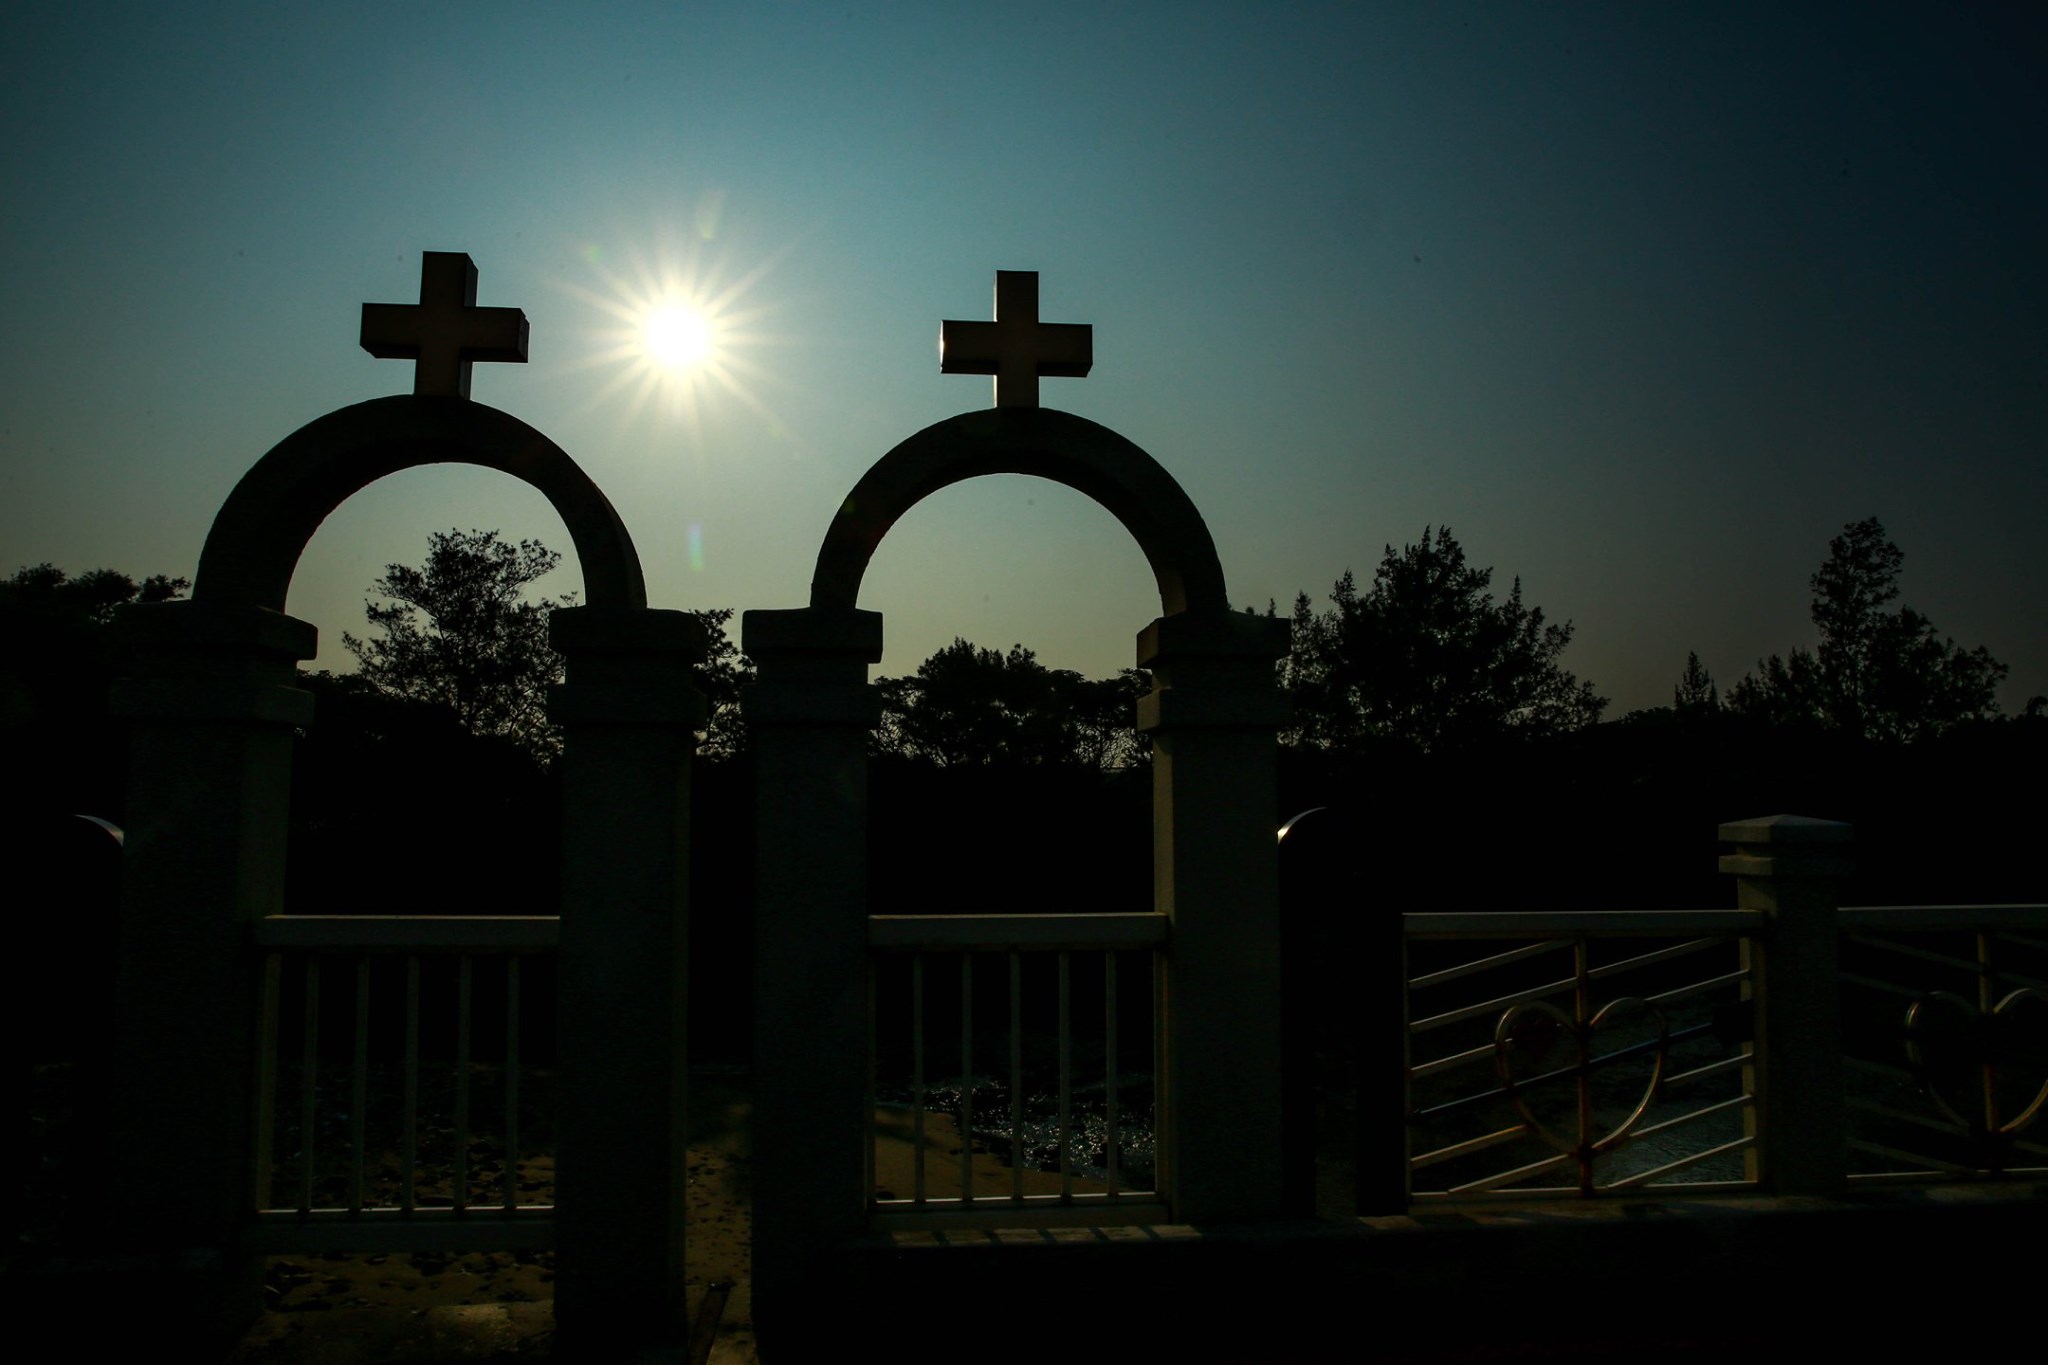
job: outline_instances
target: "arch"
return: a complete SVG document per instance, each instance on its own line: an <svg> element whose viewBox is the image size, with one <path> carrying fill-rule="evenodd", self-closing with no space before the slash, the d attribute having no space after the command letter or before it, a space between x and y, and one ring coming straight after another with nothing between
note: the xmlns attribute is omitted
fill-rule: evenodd
<svg viewBox="0 0 2048 1365"><path fill-rule="evenodd" d="M433 463L468 463L503 471L539 490L561 517L571 536L591 606L645 608L644 577L630 535L610 502L567 453L533 427L499 410L461 398L397 395L366 401L317 418L276 445L243 476L217 514L202 551L192 600L244 602L283 613L291 578L307 544L324 519L357 491L389 473Z"/></svg>
<svg viewBox="0 0 2048 1365"><path fill-rule="evenodd" d="M1027 474L1059 482L1093 499L1127 528L1150 564L1160 593L1162 617L1189 611L1228 611L1222 571L1206 524L1180 485L1149 454L1117 433L1086 419L1057 410L1013 407L966 413L932 425L903 441L874 464L853 488L828 529L817 560L811 591L812 608L855 608L860 585L875 550L894 523L923 498L956 482L995 473Z"/></svg>

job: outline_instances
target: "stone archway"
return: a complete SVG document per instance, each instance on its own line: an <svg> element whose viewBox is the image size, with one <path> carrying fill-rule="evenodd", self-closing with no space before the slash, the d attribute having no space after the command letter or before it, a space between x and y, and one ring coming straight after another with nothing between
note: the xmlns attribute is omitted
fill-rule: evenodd
<svg viewBox="0 0 2048 1365"><path fill-rule="evenodd" d="M1124 437L1075 415L1020 404L957 416L919 432L889 452L855 485L822 541L807 609L746 612L743 640L760 673L749 707L756 748L758 808L756 1095L755 1315L765 1334L801 1332L801 1306L819 1254L865 1230L866 905L866 741L879 713L865 670L881 657L882 617L855 605L867 564L891 526L924 496L969 477L1016 472L1054 480L1094 498L1131 533L1148 560L1161 596L1161 615L1138 635L1137 661L1156 681L1138 716L1154 743L1154 911L1172 923L1168 996L1163 1018L1170 1131L1161 1133L1161 1187L1179 1221L1268 1217L1282 1211L1274 734L1282 716L1271 665L1286 649L1286 623L1230 611L1212 539L1190 499L1162 466Z"/></svg>
<svg viewBox="0 0 2048 1365"><path fill-rule="evenodd" d="M134 609L127 623L137 668L116 699L134 731L121 947L120 1192L128 1242L163 1259L174 1317L209 1337L233 1331L262 1307L250 1235L256 922L282 914L292 729L312 722L312 697L295 686L296 663L315 654L315 627L283 613L293 569L319 524L353 493L382 476L430 463L465 462L503 471L541 491L568 525L591 605L556 612L550 632L568 673L549 709L564 733L560 1033L564 1095L554 1240L562 1255L556 1302L566 1341L625 1348L679 1339L683 1319L684 1004L689 766L704 708L689 671L703 657L702 631L686 612L649 610L634 544L610 502L562 449L523 421L466 399L469 359L524 359L524 316L517 317L518 347L475 348L464 329L474 309L474 267L455 253L427 253L426 279L453 286L453 297L422 302L421 339L378 350L370 325L378 305L366 306L364 345L375 354L421 358L418 392L354 405L310 422L257 461L226 500L204 544L193 600Z"/></svg>

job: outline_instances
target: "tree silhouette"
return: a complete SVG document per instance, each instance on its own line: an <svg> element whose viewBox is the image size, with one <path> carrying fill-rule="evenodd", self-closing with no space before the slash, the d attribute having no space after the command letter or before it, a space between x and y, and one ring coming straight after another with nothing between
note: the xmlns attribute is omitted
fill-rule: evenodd
<svg viewBox="0 0 2048 1365"><path fill-rule="evenodd" d="M22 802L117 813L126 769L126 726L112 721L108 704L111 683L128 670L127 651L114 621L121 606L171 601L190 587L185 578L153 574L139 582L116 570L94 569L73 577L49 563L21 567L0 585L0 769L9 774L7 804Z"/></svg>
<svg viewBox="0 0 2048 1365"><path fill-rule="evenodd" d="M343 690L444 707L472 735L508 739L545 763L560 750L560 738L544 714L548 688L563 679L562 660L547 643L547 620L554 607L573 605L573 595L528 601L527 587L558 565L561 556L535 540L505 543L495 531L431 533L427 560L420 568L392 563L370 589L390 601L366 604L369 623L385 632L383 638L364 640L344 632L343 644L358 660L357 680ZM739 696L752 676L752 666L726 633L733 608L691 610L705 632L707 653L695 676L711 707L700 752L712 758L732 757L747 747Z"/></svg>
<svg viewBox="0 0 2048 1365"><path fill-rule="evenodd" d="M1711 715L1723 709L1718 688L1695 652L1689 652L1686 668L1674 690L1673 710L1679 715Z"/></svg>
<svg viewBox="0 0 2048 1365"><path fill-rule="evenodd" d="M1821 635L1816 651L1794 648L1786 657L1770 656L1729 692L1730 709L1772 724L1823 728L1862 738L1904 742L1938 734L1964 721L1998 715L1995 690L2009 670L1981 646L1968 651L1938 634L1930 620L1910 607L1888 608L1897 599L1904 556L1875 517L1851 524L1829 543L1829 557L1810 580L1813 597L1811 616Z"/></svg>
<svg viewBox="0 0 2048 1365"><path fill-rule="evenodd" d="M1136 695L1144 688L1144 674L1126 669L1114 679L1088 680L1075 671L1047 669L1030 650L1016 644L1005 654L958 638L923 661L913 675L882 679L883 723L876 740L878 751L949 767L984 765L1071 765L1109 771L1142 761L1146 750L1133 725Z"/></svg>
<svg viewBox="0 0 2048 1365"><path fill-rule="evenodd" d="M555 602L526 601L527 586L555 568L561 557L532 539L513 544L499 540L497 531L431 533L427 558L422 568L390 563L371 589L390 601L366 603L369 624L384 631L383 638L365 640L344 632L343 645L356 657L362 682L384 695L435 703L450 709L469 734L507 738L544 760L559 750L560 740L544 714L547 687L561 677L560 659L547 644L547 618ZM573 605L573 596L564 595L557 603Z"/></svg>
<svg viewBox="0 0 2048 1365"><path fill-rule="evenodd" d="M1385 743L1438 754L1505 737L1535 738L1575 731L1598 720L1606 701L1557 662L1572 637L1572 625L1545 625L1542 610L1523 606L1518 578L1503 602L1490 594L1491 569L1472 568L1448 527L1440 527L1398 552L1388 545L1370 588L1361 595L1349 570L1333 586L1330 609L1316 614L1305 593L1298 597L1293 612L1293 648L1280 673L1295 712L1288 740L1307 747L1344 750Z"/></svg>

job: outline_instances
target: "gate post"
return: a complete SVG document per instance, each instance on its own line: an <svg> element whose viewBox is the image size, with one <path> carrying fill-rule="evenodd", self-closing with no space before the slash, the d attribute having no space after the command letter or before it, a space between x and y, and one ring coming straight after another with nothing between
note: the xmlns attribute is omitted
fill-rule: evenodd
<svg viewBox="0 0 2048 1365"><path fill-rule="evenodd" d="M867 749L880 701L866 680L867 665L882 657L882 617L867 610L815 607L743 613L743 648L759 671L746 705L756 761L756 972L754 1046L753 1305L761 1340L786 1345L810 1327L833 1343L844 1324L823 1321L805 1291L823 1252L865 1230L867 1113Z"/></svg>
<svg viewBox="0 0 2048 1365"><path fill-rule="evenodd" d="M593 1356L679 1342L685 1338L686 1026L690 765L706 706L690 675L704 655L703 629L683 611L585 606L552 612L549 641L565 658L566 681L550 697L550 717L565 730L562 776L563 855L559 1006L561 1101L558 1142L557 1307L563 1346Z"/></svg>
<svg viewBox="0 0 2048 1365"><path fill-rule="evenodd" d="M262 1310L260 1262L242 1248L253 1213L253 1094L257 1000L252 921L282 912L293 730L312 721L313 697L294 686L296 661L315 656L317 634L313 625L265 608L233 603L180 601L124 608L121 631L137 655L135 674L114 689L113 710L131 722L130 783L124 824L123 887L115 982L116 1037L109 1188L121 1242L162 1264L135 1280L157 1299L127 1316L159 1339L226 1345Z"/></svg>
<svg viewBox="0 0 2048 1365"><path fill-rule="evenodd" d="M1850 824L1789 815L1720 824L1719 837L1734 849L1719 859L1719 871L1735 876L1738 908L1763 911L1769 923L1764 934L1744 940L1744 965L1751 972L1745 991L1755 1002L1755 1114L1759 1179L1764 1189L1774 1194L1827 1196L1839 1193L1846 1181L1847 1136L1841 1046L1838 882L1852 870Z"/></svg>
<svg viewBox="0 0 2048 1365"><path fill-rule="evenodd" d="M1287 621L1222 611L1184 613L1155 620L1138 638L1137 665L1153 670L1156 688L1139 703L1139 728L1153 735L1155 908L1171 916L1173 927L1164 1006L1165 1130L1160 1139L1161 1184L1179 1221L1205 1222L1276 1217L1285 1209L1277 831L1276 732L1285 714L1272 669L1289 645Z"/></svg>

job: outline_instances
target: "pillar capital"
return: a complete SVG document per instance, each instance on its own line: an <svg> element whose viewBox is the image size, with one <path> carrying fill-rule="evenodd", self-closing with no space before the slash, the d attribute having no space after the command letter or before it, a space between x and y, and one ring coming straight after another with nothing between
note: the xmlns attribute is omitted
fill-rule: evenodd
<svg viewBox="0 0 2048 1365"><path fill-rule="evenodd" d="M1850 848L1853 841L1853 827L1846 823L1783 814L1724 823L1719 828L1719 838L1734 847L1719 859L1719 871L1745 878L1812 879L1838 879L1855 870Z"/></svg>
<svg viewBox="0 0 2048 1365"><path fill-rule="evenodd" d="M559 609L549 616L549 641L565 660L566 681L550 690L548 709L550 719L564 727L627 726L697 730L705 724L707 701L694 683L693 670L705 656L705 631L696 618L683 611L643 608L586 606Z"/></svg>

